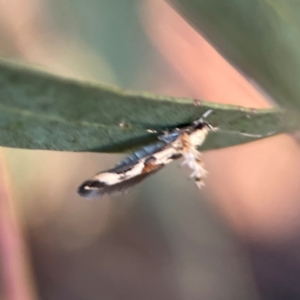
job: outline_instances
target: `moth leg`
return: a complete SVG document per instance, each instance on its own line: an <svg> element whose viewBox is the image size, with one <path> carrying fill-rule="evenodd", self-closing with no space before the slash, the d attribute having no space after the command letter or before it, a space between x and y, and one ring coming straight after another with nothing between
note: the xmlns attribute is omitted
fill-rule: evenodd
<svg viewBox="0 0 300 300"><path fill-rule="evenodd" d="M191 162L193 158L191 153L188 152L183 154L184 159L181 163L180 165L182 166L187 165L191 168L192 168L191 163Z"/></svg>
<svg viewBox="0 0 300 300"><path fill-rule="evenodd" d="M202 177L195 177L194 179L196 184L198 188L199 189L201 189L204 185L205 187L205 183Z"/></svg>
<svg viewBox="0 0 300 300"><path fill-rule="evenodd" d="M197 170L199 170L199 174L201 174L201 177L206 177L206 176L208 173L205 168L204 165L203 161L201 159L201 153L195 149L194 148L195 161Z"/></svg>
<svg viewBox="0 0 300 300"><path fill-rule="evenodd" d="M192 162L194 158L193 155L193 153L191 153L191 150L193 146L191 144L189 135L187 133L183 133L180 138L181 146L181 151L183 155L184 159L181 164L181 166L187 165L191 168L193 168L193 164Z"/></svg>
<svg viewBox="0 0 300 300"><path fill-rule="evenodd" d="M193 171L191 175L190 176L191 178L195 178L202 177L200 178L206 177L207 173L207 171L205 170L203 162L198 158L194 156L194 158L191 162L190 160L189 166Z"/></svg>
<svg viewBox="0 0 300 300"><path fill-rule="evenodd" d="M192 177L199 173L205 175L206 173L205 168L204 170L203 164L201 160L201 154L190 141L190 137L187 133L183 133L181 137L182 151L184 159L181 164L182 166L185 165L189 165L187 166L193 170L194 170Z"/></svg>
<svg viewBox="0 0 300 300"><path fill-rule="evenodd" d="M207 171L205 170L203 162L200 157L201 157L201 154L196 149L192 149L191 152L190 157L192 157L192 159L189 163L189 166L193 171L190 176L190 178L193 178L196 184L199 189L203 186L204 186L204 182L203 180L206 176L207 175Z"/></svg>
<svg viewBox="0 0 300 300"><path fill-rule="evenodd" d="M191 144L190 137L189 135L184 133L181 138L182 148L183 155L184 159L181 165L187 165L193 171L189 177L194 179L197 186L200 189L204 184L203 178L207 176L207 172L204 167L203 163L201 159L201 153L196 149L194 145Z"/></svg>

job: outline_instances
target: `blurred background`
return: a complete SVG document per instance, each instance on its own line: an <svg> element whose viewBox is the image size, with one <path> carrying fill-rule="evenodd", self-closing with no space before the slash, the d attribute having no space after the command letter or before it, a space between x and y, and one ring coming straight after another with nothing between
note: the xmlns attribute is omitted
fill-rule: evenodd
<svg viewBox="0 0 300 300"><path fill-rule="evenodd" d="M127 194L88 201L76 195L77 186L92 175L117 163L125 154L87 154L1 149L1 170L4 186L1 191L0 252L0 300L39 300L148 299L231 299L300 299L299 269L299 185L300 159L298 147L290 136L282 135L246 145L205 153L204 160L209 173L205 188L200 192L189 178L189 171L175 163L139 185ZM226 62L167 2L160 0L59 0L0 0L0 53L3 57L41 66L50 72L91 81L99 81L138 91L143 90L175 96L182 96L259 108L270 107L269 98Z"/></svg>

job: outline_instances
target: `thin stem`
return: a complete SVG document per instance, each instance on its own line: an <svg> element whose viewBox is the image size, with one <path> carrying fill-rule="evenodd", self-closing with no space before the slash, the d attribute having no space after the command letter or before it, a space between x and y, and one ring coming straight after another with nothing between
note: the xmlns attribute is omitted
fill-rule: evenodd
<svg viewBox="0 0 300 300"><path fill-rule="evenodd" d="M7 300L32 300L36 299L34 289L30 279L31 277L29 272L27 255L26 254L24 240L23 240L14 202L9 184L7 171L5 165L4 150L0 150L0 229L0 251L1 255L0 257L1 261L0 265L2 269L0 270L3 284L3 298Z"/></svg>

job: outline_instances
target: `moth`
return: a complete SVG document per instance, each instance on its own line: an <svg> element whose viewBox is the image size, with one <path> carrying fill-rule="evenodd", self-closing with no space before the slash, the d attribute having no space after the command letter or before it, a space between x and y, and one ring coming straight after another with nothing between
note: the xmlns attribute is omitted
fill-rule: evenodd
<svg viewBox="0 0 300 300"><path fill-rule="evenodd" d="M188 126L181 128L177 128L168 132L158 136L158 142L143 147L132 153L111 169L96 174L93 178L86 181L81 184L78 189L78 194L83 197L92 198L98 196L108 195L114 193L122 192L139 183L150 175L154 174L168 164L182 157L183 161L181 165L187 165L192 171L190 177L193 178L199 189L204 184L203 179L207 173L203 166L200 152L196 149L203 144L208 133L216 129L204 120L213 110L209 110L199 119Z"/></svg>

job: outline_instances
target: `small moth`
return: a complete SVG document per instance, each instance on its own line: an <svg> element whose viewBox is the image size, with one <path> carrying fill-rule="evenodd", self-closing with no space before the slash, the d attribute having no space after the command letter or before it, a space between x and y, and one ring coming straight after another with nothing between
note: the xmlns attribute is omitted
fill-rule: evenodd
<svg viewBox="0 0 300 300"><path fill-rule="evenodd" d="M194 179L196 184L200 189L203 184L203 179L207 173L204 168L201 159L201 153L196 149L204 142L208 132L215 129L205 119L213 110L209 110L199 119L195 121L190 125L179 129L177 128L169 132L159 136L157 142L146 146L132 153L111 169L96 174L93 178L82 183L78 190L78 194L83 197L91 198L123 191L137 184L152 174L154 174L168 164L179 158L183 157L182 165L187 165L192 171L190 177Z"/></svg>

